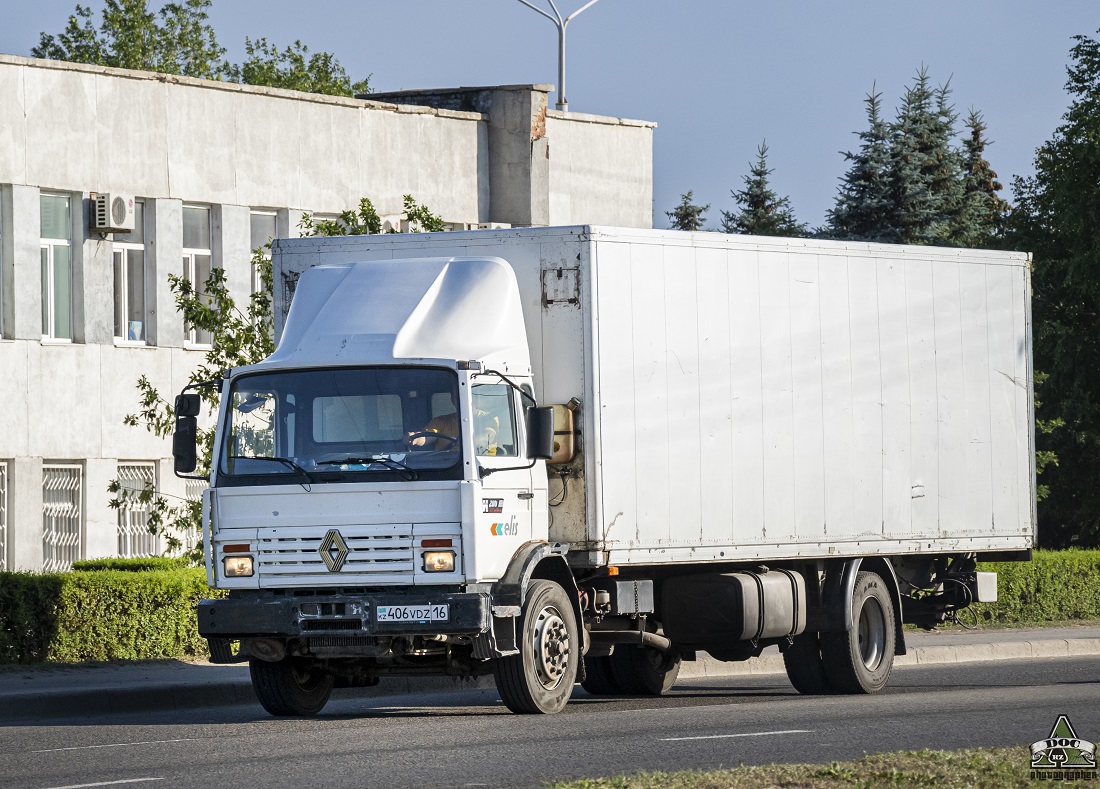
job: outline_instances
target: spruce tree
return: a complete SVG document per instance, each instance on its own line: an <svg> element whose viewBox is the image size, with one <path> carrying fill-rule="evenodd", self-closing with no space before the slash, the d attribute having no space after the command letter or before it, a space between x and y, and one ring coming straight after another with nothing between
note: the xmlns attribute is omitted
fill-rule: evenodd
<svg viewBox="0 0 1100 789"><path fill-rule="evenodd" d="M774 170L767 167L767 146L765 141L758 149L758 157L756 163L750 166L750 174L742 177L746 188L731 193L739 210L735 212L722 211L722 233L791 237L804 237L807 233L806 225L797 222L788 197L779 197L769 186L768 178Z"/></svg>
<svg viewBox="0 0 1100 789"><path fill-rule="evenodd" d="M990 144L985 137L987 127L981 114L971 108L966 124L969 134L964 140L963 191L960 207L952 234L952 241L963 247L985 247L990 245L999 233L1009 204L997 194L1003 187L984 155L985 148Z"/></svg>
<svg viewBox="0 0 1100 789"><path fill-rule="evenodd" d="M845 160L851 163L838 191L835 207L828 212L825 233L831 238L873 241L888 239L893 223L893 205L890 192L889 171L891 158L888 124L881 118L881 94L873 88L864 101L867 108L868 128L858 134L861 144L857 153L844 152Z"/></svg>
<svg viewBox="0 0 1100 789"><path fill-rule="evenodd" d="M686 231L701 231L706 221L705 215L711 205L699 206L692 203L693 191L689 190L686 194L681 195L681 202L671 211L665 212L671 223L670 229Z"/></svg>
<svg viewBox="0 0 1100 789"><path fill-rule="evenodd" d="M894 218L893 226L887 231L884 240L907 244L927 244L936 241L936 225L940 218L939 206L932 190L932 173L937 150L940 125L933 108L934 94L930 84L926 67L918 72L913 85L907 88L891 131L891 161L889 175Z"/></svg>

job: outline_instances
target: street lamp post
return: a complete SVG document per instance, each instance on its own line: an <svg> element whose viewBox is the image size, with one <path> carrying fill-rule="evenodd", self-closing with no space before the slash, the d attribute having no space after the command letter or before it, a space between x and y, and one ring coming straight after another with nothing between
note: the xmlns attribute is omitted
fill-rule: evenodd
<svg viewBox="0 0 1100 789"><path fill-rule="evenodd" d="M553 15L535 5L527 0L518 1L550 20L558 28L559 48L558 91L558 101L555 106L557 110L568 111L568 104L566 90L566 28L568 23L597 2L599 0L591 0L567 17L563 18L557 8L554 0L548 0L550 6L553 11Z"/></svg>

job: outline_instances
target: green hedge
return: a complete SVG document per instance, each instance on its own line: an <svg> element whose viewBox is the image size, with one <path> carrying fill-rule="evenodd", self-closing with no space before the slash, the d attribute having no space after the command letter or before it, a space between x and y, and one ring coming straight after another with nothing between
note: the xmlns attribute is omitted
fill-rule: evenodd
<svg viewBox="0 0 1100 789"><path fill-rule="evenodd" d="M208 588L204 570L197 568L135 572L108 569L91 572L78 571L59 574L0 573L0 663L68 662L190 657L208 654L205 640L198 635L195 606L200 599L223 594Z"/></svg>
<svg viewBox="0 0 1100 789"><path fill-rule="evenodd" d="M141 572L157 570L180 570L188 568L190 564L186 558L152 557L144 557L140 558L108 558L78 561L73 563L72 570L85 572L109 570L115 570L133 572Z"/></svg>
<svg viewBox="0 0 1100 789"><path fill-rule="evenodd" d="M978 570L996 571L998 575L998 603L974 605L981 620L987 610L991 615L991 621L1003 625L1040 625L1045 623L1100 619L1100 550L1039 551L1034 552L1032 562L981 563Z"/></svg>

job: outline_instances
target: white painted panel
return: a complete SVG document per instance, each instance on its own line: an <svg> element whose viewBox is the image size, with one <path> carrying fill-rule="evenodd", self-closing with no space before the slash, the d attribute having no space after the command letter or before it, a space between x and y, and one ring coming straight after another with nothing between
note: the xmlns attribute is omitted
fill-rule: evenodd
<svg viewBox="0 0 1100 789"><path fill-rule="evenodd" d="M761 271L756 252L730 251L728 255L729 290L728 301L730 332L728 340L732 374L730 410L732 426L733 472L731 485L734 508L733 533L738 543L765 539L765 512L766 508L764 474L765 460L763 354L761 303Z"/></svg>
<svg viewBox="0 0 1100 789"><path fill-rule="evenodd" d="M667 394L669 472L667 478L656 478L651 481L656 486L667 485L671 517L663 524L654 524L657 534L665 527L667 540L673 545L694 545L700 538L700 524L704 510L701 503L701 425L700 412L705 382L714 372L700 365L696 262L694 248L664 248L665 371Z"/></svg>
<svg viewBox="0 0 1100 789"><path fill-rule="evenodd" d="M1019 446L1016 434L1017 385L1015 378L1015 348L1013 296L1014 269L1005 267L986 267L986 278L988 301L988 329L990 353L990 396L989 400L992 446L993 490L993 523L996 531L1013 531L1018 527L1019 509L1016 500L1018 485L1017 453Z"/></svg>
<svg viewBox="0 0 1100 789"><path fill-rule="evenodd" d="M633 381L635 390L637 440L635 462L635 473L639 481L637 492L637 531L634 539L651 544L658 535L667 534L670 512L668 480L672 464L669 419L666 316L663 289L665 282L662 247L654 245L634 245L631 256L631 281L634 358Z"/></svg>
<svg viewBox="0 0 1100 789"><path fill-rule="evenodd" d="M600 393L599 424L601 455L596 461L601 464L602 498L600 505L603 520L589 525L589 533L593 538L606 540L609 546L624 546L636 536L638 488L636 463L639 436L634 428L638 418L633 372L634 354L632 291L634 272L631 260L631 246L624 244L601 243L597 249L597 286L599 297L598 331L600 355L597 361Z"/></svg>
<svg viewBox="0 0 1100 789"><path fill-rule="evenodd" d="M792 322L788 254L768 251L759 253L762 373L764 460L765 540L784 541L795 539L794 423L791 339Z"/></svg>
<svg viewBox="0 0 1100 789"><path fill-rule="evenodd" d="M958 264L950 261L939 261L933 264L933 286L934 292L937 400L939 535L957 534L965 529L968 482L966 475L967 431L965 381L963 349L960 276Z"/></svg>
<svg viewBox="0 0 1100 789"><path fill-rule="evenodd" d="M1032 373L1029 342L1028 313L1027 308L1030 302L1029 273L1027 269L1014 270L1013 285L1014 334L1016 398L1016 427L1014 431L1017 441L1017 498L1019 510L1018 526L1024 533L1032 533L1034 527L1032 516L1032 504L1034 495L1032 467L1034 462L1031 433L1033 426L1033 402Z"/></svg>
<svg viewBox="0 0 1100 789"><path fill-rule="evenodd" d="M882 386L882 422L883 534L909 534L911 525L911 455L910 438L911 414L904 262L880 258L878 266L879 331Z"/></svg>
<svg viewBox="0 0 1100 789"><path fill-rule="evenodd" d="M699 369L703 372L699 402L700 418L699 474L703 503L699 537L702 543L718 543L734 541L735 516L743 513L735 510L734 487L736 483L733 466L735 428L732 411L735 404L733 392L735 369L731 358L730 273L725 250L713 249L700 249L695 251L696 269L695 281L699 346Z"/></svg>
<svg viewBox="0 0 1100 789"><path fill-rule="evenodd" d="M938 506L937 405L936 356L932 266L929 261L915 260L906 262L906 301L911 418L910 431L910 468L911 534L932 536L938 533Z"/></svg>
<svg viewBox="0 0 1100 789"><path fill-rule="evenodd" d="M853 409L854 459L852 482L854 489L854 511L851 523L830 524L831 531L836 537L851 536L871 537L883 531L883 408L880 354L878 284L878 266L876 260L864 257L848 257L848 301L851 317L852 405Z"/></svg>
<svg viewBox="0 0 1100 789"><path fill-rule="evenodd" d="M822 402L821 333L818 257L812 253L789 256L792 330L792 371L795 517L795 534L799 540L820 540L824 534L825 512L824 437Z"/></svg>
<svg viewBox="0 0 1100 789"><path fill-rule="evenodd" d="M856 467L853 415L853 346L851 332L852 311L849 302L848 259L840 256L819 256L820 278L821 365L824 454L824 537L850 534L855 518L856 490L852 480Z"/></svg>
<svg viewBox="0 0 1100 789"><path fill-rule="evenodd" d="M965 533L987 532L991 529L992 497L992 456L991 427L989 415L989 348L985 267L971 264L964 264L959 267L961 293L962 329L962 345L965 397L965 436L966 440L965 477L967 488L965 516Z"/></svg>

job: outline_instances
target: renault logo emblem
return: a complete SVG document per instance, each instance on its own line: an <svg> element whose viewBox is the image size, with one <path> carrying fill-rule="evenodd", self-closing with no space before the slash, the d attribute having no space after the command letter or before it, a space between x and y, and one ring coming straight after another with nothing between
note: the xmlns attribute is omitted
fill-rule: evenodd
<svg viewBox="0 0 1100 789"><path fill-rule="evenodd" d="M346 542L338 530L330 529L326 534L322 541L318 551L330 572L338 572L342 567L347 557L349 550Z"/></svg>

